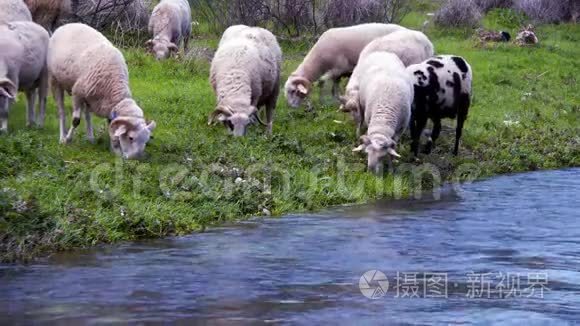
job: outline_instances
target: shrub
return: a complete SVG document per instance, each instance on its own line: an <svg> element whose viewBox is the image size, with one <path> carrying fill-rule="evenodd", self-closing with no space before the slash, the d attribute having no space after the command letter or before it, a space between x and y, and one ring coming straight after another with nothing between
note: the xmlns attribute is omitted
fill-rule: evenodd
<svg viewBox="0 0 580 326"><path fill-rule="evenodd" d="M435 24L445 27L475 27L479 25L482 18L482 14L476 3L472 0L447 0L435 15Z"/></svg>
<svg viewBox="0 0 580 326"><path fill-rule="evenodd" d="M322 14L325 26L329 28L335 27L348 26L370 22L397 23L403 18L409 8L408 1L402 0L330 0L323 8Z"/></svg>
<svg viewBox="0 0 580 326"><path fill-rule="evenodd" d="M577 2L577 0L564 0L560 1L548 0L516 0L515 7L518 10L526 14L529 18L538 23L556 23L566 21L577 18L580 5Z"/></svg>
<svg viewBox="0 0 580 326"><path fill-rule="evenodd" d="M151 0L94 0L90 1L76 0L72 0L73 20L82 22L100 30L107 29L119 29L124 32L130 32L146 30L149 18L149 8L151 4Z"/></svg>
<svg viewBox="0 0 580 326"><path fill-rule="evenodd" d="M515 29L519 28L525 24L527 20L524 14L518 11L511 9L493 9L486 15L486 19L491 22L498 27L505 27Z"/></svg>
<svg viewBox="0 0 580 326"><path fill-rule="evenodd" d="M289 36L298 36L306 32L317 34L322 23L326 28L341 26L346 26L369 22L399 22L407 11L409 4L408 0L268 0L191 0L193 14L199 16L201 20L210 24L213 31L219 33L232 24L242 24L264 26L271 29L278 34L282 32Z"/></svg>
<svg viewBox="0 0 580 326"><path fill-rule="evenodd" d="M486 12L492 9L499 8L511 8L513 5L513 0L474 0L475 2L482 11Z"/></svg>

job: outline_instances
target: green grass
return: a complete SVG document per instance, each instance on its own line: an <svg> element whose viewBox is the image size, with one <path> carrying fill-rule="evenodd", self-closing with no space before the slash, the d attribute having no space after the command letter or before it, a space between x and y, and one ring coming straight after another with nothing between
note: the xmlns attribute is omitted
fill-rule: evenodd
<svg viewBox="0 0 580 326"><path fill-rule="evenodd" d="M541 42L537 47L521 48L507 43L480 47L463 31L428 30L438 52L463 55L474 69L474 95L459 157L450 156L453 137L449 122L434 153L415 164L409 152L408 140L403 141L399 151L405 156L397 165L395 174L377 178L365 173L365 158L350 152L356 144L354 125L331 104L317 107L313 113L289 109L282 95L279 101L272 138L266 137L262 128L256 125L244 139L233 139L221 126L207 127L207 116L214 107L215 99L208 82L209 64L202 60L171 60L159 63L139 49L129 49L124 52L130 69L132 93L149 118L158 122L155 138L147 147L148 158L141 162L123 161L109 153L104 121L96 119L98 143L93 146L84 139L83 122L72 145L59 145L56 111L53 100L49 101L46 127L42 130L25 128L25 102L22 94L10 113L9 134L0 136L0 258L4 260L25 259L54 251L120 241L188 233L203 230L206 226L270 212L277 216L290 212L313 210L344 203L362 203L378 199L407 196L434 183L430 177L413 179L411 172L437 170L443 180L478 178L504 173L575 166L580 166L579 99L578 89L580 28L576 25L542 26L538 32ZM283 44L286 56L283 79L297 66L308 47L303 44ZM216 40L206 40L198 44L215 46ZM508 127L506 121L517 123Z"/></svg>

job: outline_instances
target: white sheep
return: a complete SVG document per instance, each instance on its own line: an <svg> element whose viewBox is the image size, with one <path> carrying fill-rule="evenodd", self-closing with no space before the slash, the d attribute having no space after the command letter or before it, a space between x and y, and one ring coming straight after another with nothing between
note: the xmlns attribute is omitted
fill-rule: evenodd
<svg viewBox="0 0 580 326"><path fill-rule="evenodd" d="M22 0L0 0L0 24L5 23L16 21L32 21L32 17L30 11Z"/></svg>
<svg viewBox="0 0 580 326"><path fill-rule="evenodd" d="M60 19L65 16L71 13L71 0L23 0L28 7L32 16L32 20L42 26L49 31L53 31Z"/></svg>
<svg viewBox="0 0 580 326"><path fill-rule="evenodd" d="M88 138L92 143L94 139L91 121L91 112L100 117L110 119L109 132L111 143L111 150L127 159L133 159L141 157L155 127L155 122L146 122L142 110L133 99L129 86L129 79L127 67L122 53L105 37L101 33L86 25L76 23L65 25L57 29L50 40L48 54L48 66L52 88L59 112L60 122L60 143L70 143L75 129L80 124L81 110L84 110ZM66 121L64 103L64 91L72 95L73 101L73 119L72 126L67 134L65 128Z"/></svg>
<svg viewBox="0 0 580 326"><path fill-rule="evenodd" d="M367 127L366 135L360 136L361 145L352 151L365 151L368 156L368 170L378 174L382 171L383 161L386 157L390 166L392 158L397 158L401 157L396 151L397 143L409 124L411 113L411 107L414 95L412 81L409 77L401 60L394 54L387 52L374 52L361 59L359 65L364 73L360 79L359 98L361 106L365 113L364 120Z"/></svg>
<svg viewBox="0 0 580 326"><path fill-rule="evenodd" d="M44 122L48 84L46 61L47 49L49 41L48 32L38 25L32 22L20 21L0 25L0 71L0 131L7 132L8 124L8 113L10 104L16 97L18 90L24 91L27 99L27 126L33 126L35 119L34 107L35 103L35 97L38 90L39 110L37 125L42 126Z"/></svg>
<svg viewBox="0 0 580 326"><path fill-rule="evenodd" d="M433 130L424 151L426 153L430 153L441 131L441 119L446 118L457 119L454 155L458 154L460 140L464 123L467 118L471 100L472 69L462 56L442 55L431 58L419 64L408 66L407 71L414 81L415 96L412 113L411 133L412 141L412 150L416 157L418 153L420 139L428 119L433 120Z"/></svg>
<svg viewBox="0 0 580 326"><path fill-rule="evenodd" d="M262 28L238 25L230 27L225 31L211 65L210 76L210 81L217 97L217 107L209 118L208 125L218 121L222 122L234 136L242 136L246 133L248 125L257 121L267 126L268 135L272 133L273 116L279 92L280 75L282 58L282 53L275 36L270 32ZM260 106L265 106L267 123L263 123L258 115Z"/></svg>
<svg viewBox="0 0 580 326"><path fill-rule="evenodd" d="M410 30L400 30L375 39L366 46L361 53L359 60L361 60L369 54L380 51L389 52L396 54L405 66L420 63L434 55L434 47L428 38L421 32ZM360 111L358 96L358 87L361 70L356 66L346 88L345 95L339 98L341 105L340 111L345 112L349 112L358 126L357 132L360 136L360 124L363 120L364 112Z"/></svg>
<svg viewBox="0 0 580 326"><path fill-rule="evenodd" d="M396 54L401 60L405 66L420 63L434 55L434 46L425 34L421 32L412 30L400 30L378 38L369 43L362 51L359 59L373 52L382 51L390 52Z"/></svg>
<svg viewBox="0 0 580 326"><path fill-rule="evenodd" d="M173 52L177 52L181 41L183 40L184 52L187 52L189 40L191 35L192 28L191 17L191 10L187 0L162 0L154 9L150 18L149 25L149 31L154 37L147 41L146 45L152 53L154 53L158 60L168 58Z"/></svg>
<svg viewBox="0 0 580 326"><path fill-rule="evenodd" d="M313 83L320 79L320 90L326 81L333 80L332 92L334 97L338 99L338 86L341 78L349 75L357 64L360 53L367 44L377 38L406 28L393 24L370 23L347 27L333 28L323 33L299 66L289 77L285 85L285 93L288 103L291 107L298 107L309 94Z"/></svg>

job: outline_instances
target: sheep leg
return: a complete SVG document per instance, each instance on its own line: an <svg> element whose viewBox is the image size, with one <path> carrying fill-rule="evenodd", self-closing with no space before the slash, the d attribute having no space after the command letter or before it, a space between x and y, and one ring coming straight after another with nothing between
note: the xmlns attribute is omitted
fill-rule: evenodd
<svg viewBox="0 0 580 326"><path fill-rule="evenodd" d="M467 116L470 104L470 97L466 94L461 94L461 98L458 104L458 113L456 131L456 136L454 150L453 154L456 156L458 155L460 139L462 135L462 131L464 123L467 118Z"/></svg>
<svg viewBox="0 0 580 326"><path fill-rule="evenodd" d="M48 73L47 69L44 69L40 82L38 89L39 110L38 112L36 124L40 127L44 126L45 119L46 107L48 88Z"/></svg>
<svg viewBox="0 0 580 326"><path fill-rule="evenodd" d="M428 141L424 152L427 154L431 153L432 149L435 147L435 143L438 138L440 134L441 128L441 119L437 118L433 120L434 125L431 136Z"/></svg>
<svg viewBox="0 0 580 326"><path fill-rule="evenodd" d="M8 100L4 98L0 98L0 133L2 133L7 132L8 126L8 116L9 102Z"/></svg>
<svg viewBox="0 0 580 326"><path fill-rule="evenodd" d="M339 92L340 82L340 78L333 80L332 93L334 99L339 100Z"/></svg>
<svg viewBox="0 0 580 326"><path fill-rule="evenodd" d="M73 96L73 119L71 127L68 132L66 136L65 141L67 143L71 143L74 132L80 123L81 117L81 113L83 105L82 100L77 96Z"/></svg>
<svg viewBox="0 0 580 326"><path fill-rule="evenodd" d="M325 100L324 89L326 82L326 80L322 79L321 78L318 82L319 92L319 101L321 104L325 104Z"/></svg>
<svg viewBox="0 0 580 326"><path fill-rule="evenodd" d="M267 133L268 135L272 135L273 124L273 120L274 112L277 100L277 96L272 96L272 97L268 102L266 105L266 113Z"/></svg>
<svg viewBox="0 0 580 326"><path fill-rule="evenodd" d="M65 132L66 126L66 115L64 101L64 90L53 82L53 95L58 108L59 116L60 143L63 144L66 142L66 136Z"/></svg>
<svg viewBox="0 0 580 326"><path fill-rule="evenodd" d="M84 105L84 112L86 124L86 136L88 141L92 143L95 143L94 132L91 117L91 113L88 109L86 105Z"/></svg>
<svg viewBox="0 0 580 326"><path fill-rule="evenodd" d="M189 47L190 35L188 32L184 37L183 41L184 55L187 55Z"/></svg>
<svg viewBox="0 0 580 326"><path fill-rule="evenodd" d="M36 89L31 89L33 90L28 90L25 92L27 100L27 121L26 126L31 128L34 124L35 118L35 105Z"/></svg>
<svg viewBox="0 0 580 326"><path fill-rule="evenodd" d="M411 147L411 149L415 157L419 156L418 155L420 141L421 135L425 127L427 122L427 118L425 117L417 117L416 119L412 119L411 121L410 128L412 140Z"/></svg>

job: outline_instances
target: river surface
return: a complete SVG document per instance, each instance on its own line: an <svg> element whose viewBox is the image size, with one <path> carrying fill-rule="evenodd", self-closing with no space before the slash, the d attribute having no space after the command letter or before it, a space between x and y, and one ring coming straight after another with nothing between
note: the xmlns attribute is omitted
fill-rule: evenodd
<svg viewBox="0 0 580 326"><path fill-rule="evenodd" d="M258 219L190 236L104 247L53 256L33 265L0 265L0 325L19 324L76 324L180 322L184 324L202 323L214 325L275 323L318 325L322 323L356 325L394 324L506 324L553 325L580 323L580 169L503 176L465 186L462 191L445 190L439 200L410 200L355 207L342 207L316 214L287 216L279 219Z"/></svg>

